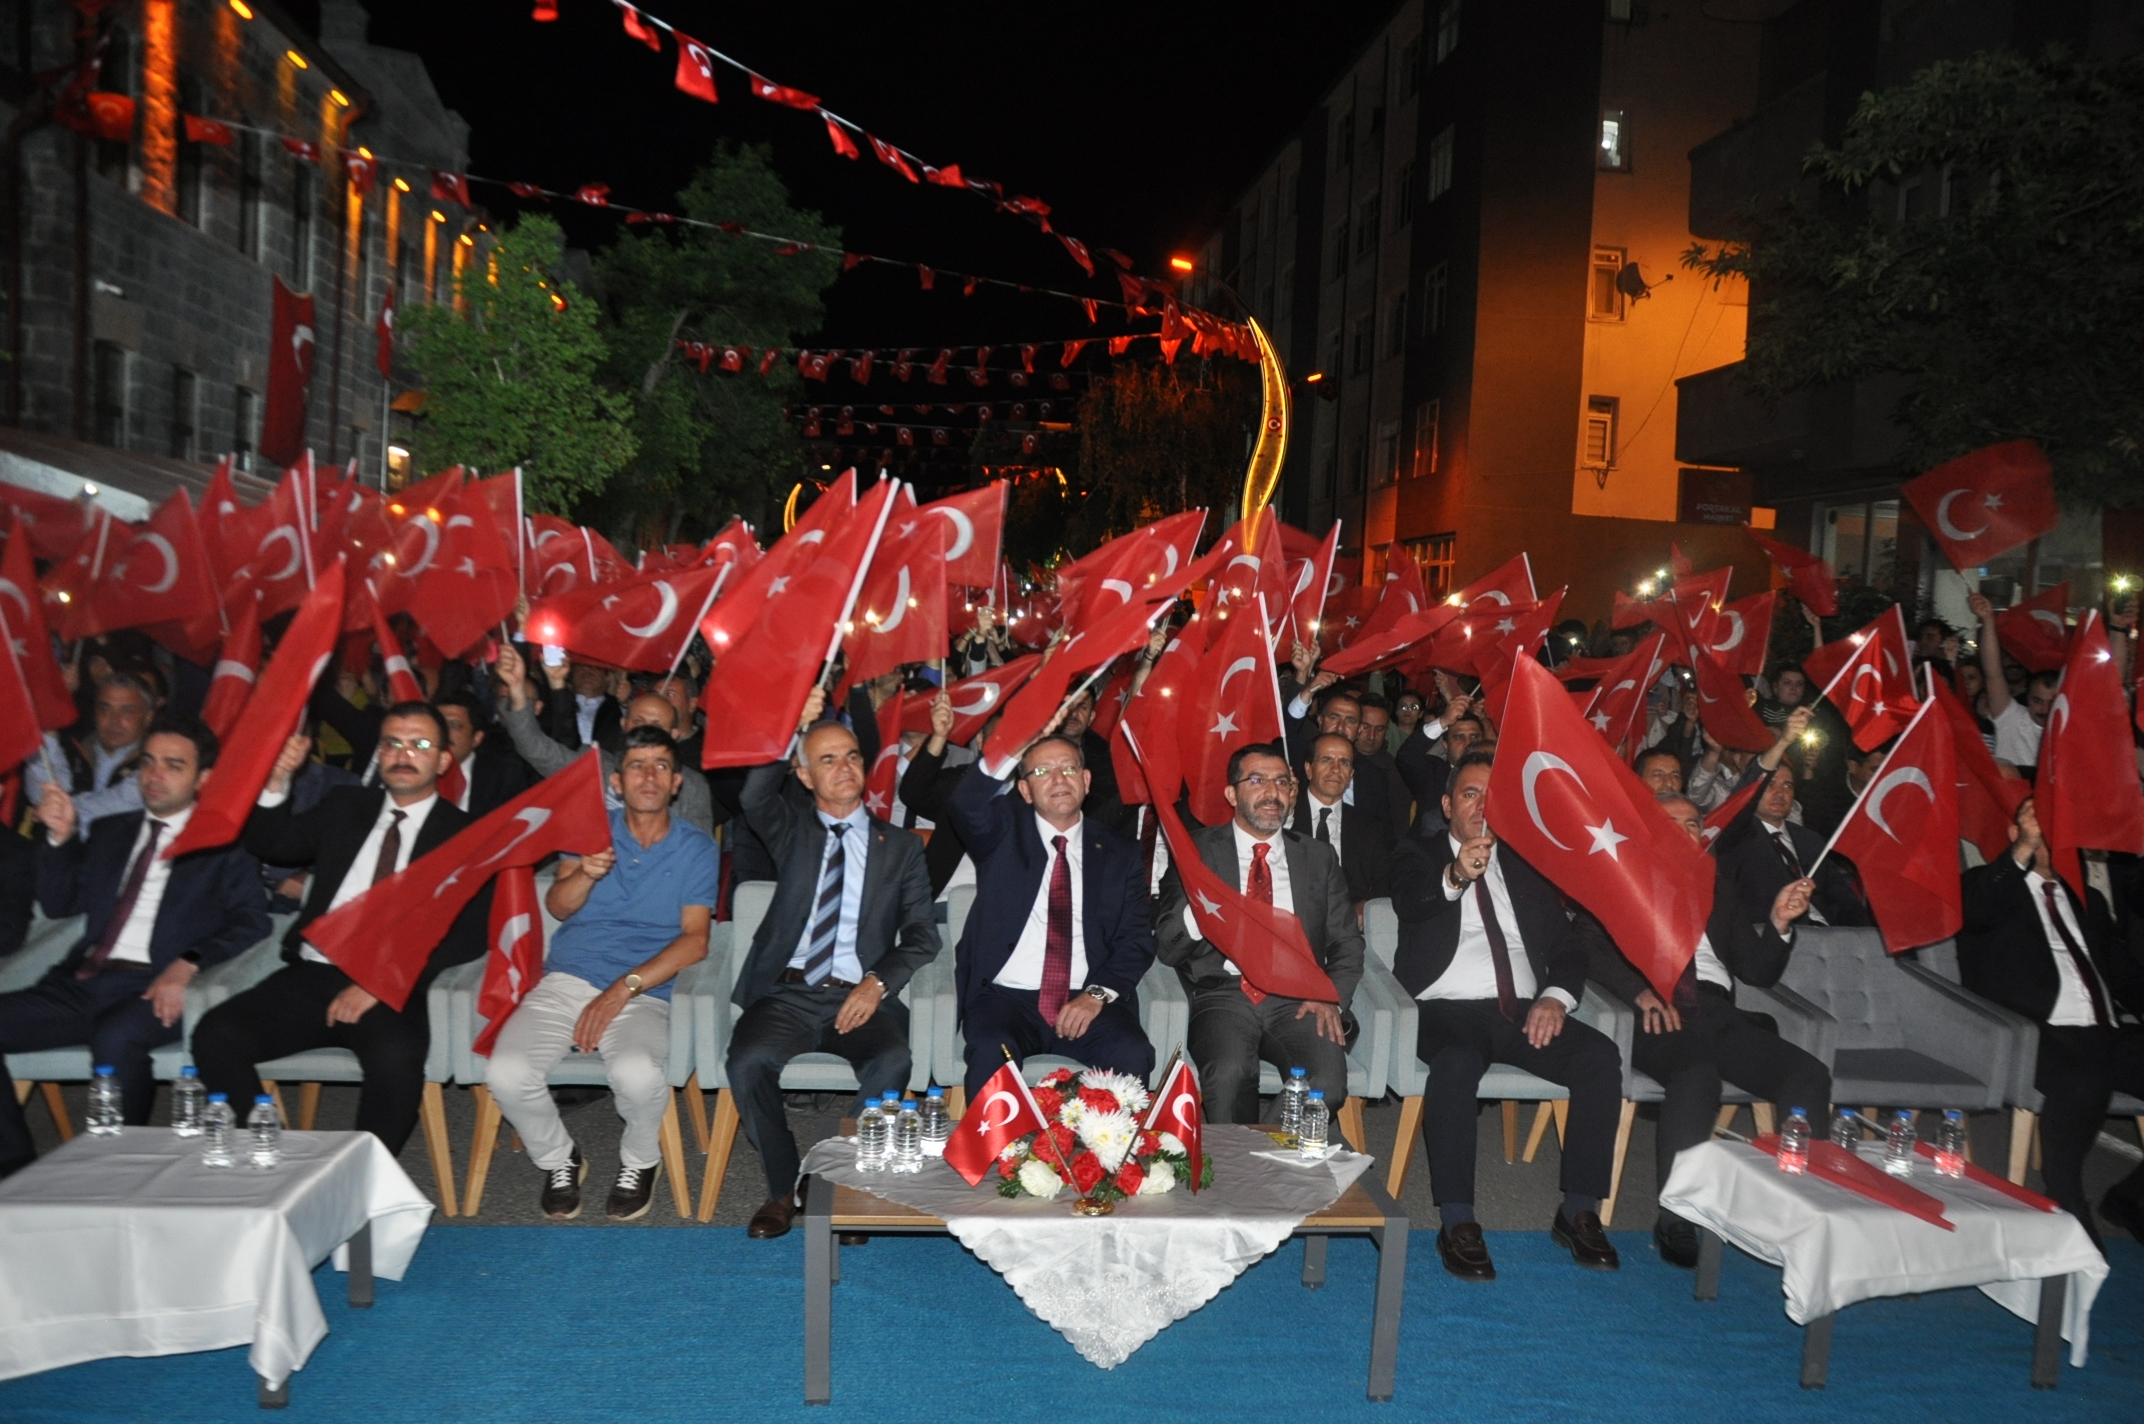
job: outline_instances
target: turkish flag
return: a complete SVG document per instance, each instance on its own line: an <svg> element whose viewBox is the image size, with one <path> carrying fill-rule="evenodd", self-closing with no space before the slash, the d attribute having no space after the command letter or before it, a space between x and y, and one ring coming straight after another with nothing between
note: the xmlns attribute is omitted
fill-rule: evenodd
<svg viewBox="0 0 2144 1424"><path fill-rule="evenodd" d="M2128 706L2099 609L2091 609L2077 628L2043 735L2035 781L2036 811L2060 874L2081 897L2086 893L2077 852L2086 848L2128 853L2144 851L2144 791L2138 780Z"/></svg>
<svg viewBox="0 0 2144 1424"><path fill-rule="evenodd" d="M1316 646L1321 637L1327 600L1335 591L1334 564L1337 554L1340 525L1336 520L1326 538L1315 546L1309 554L1287 566L1290 595L1290 654L1294 641ZM1284 547L1289 528L1282 524Z"/></svg>
<svg viewBox="0 0 2144 1424"><path fill-rule="evenodd" d="M694 634L700 617L715 603L725 582L736 582L735 565L726 563L682 569L666 569L619 583L598 585L541 599L531 606L526 624L527 636L539 645L563 647L580 659L610 667L645 672L668 672Z"/></svg>
<svg viewBox="0 0 2144 1424"><path fill-rule="evenodd" d="M262 642L257 599L249 594L242 600L213 669L201 716L220 740L229 737L257 681L262 661Z"/></svg>
<svg viewBox="0 0 2144 1424"><path fill-rule="evenodd" d="M388 282L384 292L382 306L376 321L376 367L383 379L392 376L396 314L396 295L394 283Z"/></svg>
<svg viewBox="0 0 2144 1424"><path fill-rule="evenodd" d="M474 207L466 174L444 170L432 169L431 174L430 196L435 200L454 203L466 208Z"/></svg>
<svg viewBox="0 0 2144 1424"><path fill-rule="evenodd" d="M743 639L767 606L784 599L797 583L798 576L820 555L856 504L854 468L837 477L736 587L701 620L700 633L718 660Z"/></svg>
<svg viewBox="0 0 2144 1424"><path fill-rule="evenodd" d="M1956 933L1963 923L1959 860L1960 814L1951 720L1931 703L1924 703L1835 833L1829 846L1853 861L1888 949L1893 954L1942 940Z"/></svg>
<svg viewBox="0 0 2144 1424"><path fill-rule="evenodd" d="M1179 1054L1152 1103L1144 1128L1148 1131L1170 1133L1184 1145L1189 1171L1188 1189L1194 1193L1198 1191L1203 1170L1203 1103L1202 1090L1195 1069L1189 1059Z"/></svg>
<svg viewBox="0 0 2144 1424"><path fill-rule="evenodd" d="M248 581L261 597L261 616L265 622L303 602L314 584L316 546L312 538L311 519L301 471L295 467L289 470L270 497L254 511L253 532L259 533L240 584ZM227 585L226 596L235 601L244 594L241 587Z"/></svg>
<svg viewBox="0 0 2144 1424"><path fill-rule="evenodd" d="M1811 678L1825 678L1821 693L1838 708L1853 731L1854 743L1866 752L1895 736L1921 705L1914 694L1911 658L1900 606L1893 604L1884 615L1854 634L1817 650L1804 664Z"/></svg>
<svg viewBox="0 0 2144 1424"><path fill-rule="evenodd" d="M678 90L710 103L718 103L719 99L713 73L713 55L703 43L673 28L678 47L674 84Z"/></svg>
<svg viewBox="0 0 2144 1424"><path fill-rule="evenodd" d="M748 71L748 84L754 96L766 101L806 111L816 111L821 104L818 97L797 89L773 83L761 76Z"/></svg>
<svg viewBox="0 0 2144 1424"><path fill-rule="evenodd" d="M27 688L36 726L50 731L72 726L80 716L53 651L34 568L31 530L19 511L14 514L4 556L0 556L0 617Z"/></svg>
<svg viewBox="0 0 2144 1424"><path fill-rule="evenodd" d="M1056 590L1067 627L1078 627L1087 617L1090 602L1100 611L1125 605L1190 563L1205 519L1205 510L1193 510L1160 519L1109 542L1056 571Z"/></svg>
<svg viewBox="0 0 2144 1424"><path fill-rule="evenodd" d="M1660 994L1669 997L1707 927L1714 896L1714 863L1660 807L1653 794L1607 746L1585 732L1584 722L1552 675L1529 659L1517 665L1489 785L1488 818L1495 835L1561 890L1592 912Z"/></svg>
<svg viewBox="0 0 2144 1424"><path fill-rule="evenodd" d="M1904 484L1902 491L1948 559L1961 572L1978 567L2053 530L2059 521L2049 462L2036 441L2016 440L1989 446L1939 466Z"/></svg>
<svg viewBox="0 0 2144 1424"><path fill-rule="evenodd" d="M837 647L842 625L849 620L871 561L878 548L900 486L885 480L868 493L831 531L780 560L783 571L764 588L766 596L747 606L757 617L733 642L711 642L717 660L702 697L708 727L702 766L755 766L780 759L787 751L808 693ZM781 545L753 573L775 566Z"/></svg>
<svg viewBox="0 0 2144 1424"><path fill-rule="evenodd" d="M439 526L437 552L417 576L407 607L434 645L449 658L458 657L477 645L513 611L518 598L518 579L512 558L482 493L475 486L466 486ZM428 514L420 524L431 526Z"/></svg>
<svg viewBox="0 0 2144 1424"><path fill-rule="evenodd" d="M25 676L23 663L4 608L0 608L0 642L5 644L4 655L0 655L0 767L11 770L39 754L44 744L40 718ZM12 813L14 788L9 786L6 797Z"/></svg>
<svg viewBox="0 0 2144 1424"><path fill-rule="evenodd" d="M279 277L273 277L273 315L268 367L266 407L258 447L260 456L278 466L296 464L306 447L306 411L316 348L313 296L291 293Z"/></svg>
<svg viewBox="0 0 2144 1424"><path fill-rule="evenodd" d="M1437 634L1463 617L1459 606L1446 602L1432 605L1420 613L1408 616L1373 637L1349 636L1341 650L1321 659L1320 670L1346 677L1398 659L1400 654ZM1502 610L1491 607L1478 616L1492 623L1501 619ZM1413 660L1425 669L1433 663L1433 655L1426 649Z"/></svg>
<svg viewBox="0 0 2144 1424"><path fill-rule="evenodd" d="M186 114L182 116L182 130L185 141L189 143L228 147L234 145L235 137L233 131L226 123L205 116Z"/></svg>
<svg viewBox="0 0 2144 1424"><path fill-rule="evenodd" d="M655 29L644 22L636 8L628 4L620 3L624 32L630 37L639 41L652 50L660 50L660 39Z"/></svg>
<svg viewBox="0 0 2144 1424"><path fill-rule="evenodd" d="M162 853L165 858L192 850L222 846L236 840L285 743L300 725L312 687L334 653L340 631L345 575L340 558L323 570L291 621L225 742L213 777L203 784L187 827Z"/></svg>
<svg viewBox="0 0 2144 1424"><path fill-rule="evenodd" d="M2032 782L2003 773L1979 733L1977 720L1965 703L1943 680L1930 675L1934 698L1951 724L1961 838L1973 843L1988 862L2009 848L2009 831L2018 806L2032 794Z"/></svg>
<svg viewBox="0 0 2144 1424"><path fill-rule="evenodd" d="M1000 479L980 489L943 498L921 506L922 513L942 521L948 529L944 553L948 583L986 589L991 585L999 563L1009 483Z"/></svg>
<svg viewBox="0 0 2144 1424"><path fill-rule="evenodd" d="M1184 705L1194 695L1206 640L1201 614L1195 614L1169 641L1137 693L1130 699L1111 742L1112 762L1117 772L1121 798L1128 804L1149 804L1158 800L1174 803L1186 781L1177 726ZM1134 738L1143 756L1132 751Z"/></svg>
<svg viewBox="0 0 2144 1424"><path fill-rule="evenodd" d="M501 871L495 879L488 929L488 953L477 1005L478 1016L486 1021L471 1047L476 1055L488 1057L507 1019L543 975L545 955L544 924L532 866L521 865Z"/></svg>
<svg viewBox="0 0 2144 1424"><path fill-rule="evenodd" d="M1727 670L1709 654L1701 651L1693 653L1692 668L1700 704L1699 718L1705 732L1724 747L1757 752L1767 751L1776 741L1776 734L1759 717L1739 676Z"/></svg>
<svg viewBox="0 0 2144 1424"><path fill-rule="evenodd" d="M430 956L464 906L500 871L533 866L552 854L585 855L611 847L610 821L603 803L599 756L592 748L562 770L463 829L446 842L307 927L303 937L374 997L400 1013Z"/></svg>
<svg viewBox="0 0 2144 1424"><path fill-rule="evenodd" d="M1208 589L1208 607L1214 615L1210 625L1210 637L1217 640L1225 633L1230 613L1251 605L1263 593L1268 612L1283 619L1288 617L1291 603L1281 542L1276 531L1277 519L1269 508L1260 509L1257 521L1248 530L1241 520L1223 532L1215 550L1225 550L1225 560Z"/></svg>
<svg viewBox="0 0 2144 1424"><path fill-rule="evenodd" d="M8 510L27 530L32 553L38 558L53 561L64 559L74 551L93 524L95 505L60 498L10 483L0 482L0 510Z"/></svg>
<svg viewBox="0 0 2144 1424"><path fill-rule="evenodd" d="M1122 717L1131 695L1132 672L1128 670L1117 673L1102 689L1095 699L1095 713L1090 729L1105 741L1111 738Z"/></svg>
<svg viewBox="0 0 2144 1424"><path fill-rule="evenodd" d="M1829 563L1810 552L1751 532L1749 537L1763 550L1786 580L1789 591L1802 603L1823 618L1836 616L1838 611L1836 574Z"/></svg>
<svg viewBox="0 0 2144 1424"><path fill-rule="evenodd" d="M1721 669L1739 676L1757 676L1763 672L1777 601L1777 591L1767 591L1720 606L1697 648L1714 660Z"/></svg>
<svg viewBox="0 0 2144 1424"><path fill-rule="evenodd" d="M525 592L532 598L567 592L605 582L606 554L627 577L632 571L604 539L557 516L537 514L528 518L526 541L529 551L524 570Z"/></svg>
<svg viewBox="0 0 2144 1424"><path fill-rule="evenodd" d="M1538 610L1539 604L1502 605L1483 601L1467 612L1449 604L1437 605L1401 627L1439 624L1429 642L1418 650L1408 665L1423 674L1436 667L1480 677L1497 666L1499 651L1506 639L1518 631L1522 619ZM1364 645L1360 639L1348 649L1351 655ZM1448 611L1455 615L1448 619L1439 618L1440 611Z"/></svg>
<svg viewBox="0 0 2144 1424"><path fill-rule="evenodd" d="M110 567L115 550L126 542L134 526L114 519L107 510L99 506L78 544L49 572L43 583L46 597L62 605L54 626L63 638L69 637L68 628L85 617L89 598Z"/></svg>
<svg viewBox="0 0 2144 1424"><path fill-rule="evenodd" d="M1403 548L1396 544L1392 548L1387 571L1376 606L1353 635L1351 645L1374 637L1398 624L1401 619L1421 613L1430 603L1417 563Z"/></svg>
<svg viewBox="0 0 2144 1424"><path fill-rule="evenodd" d="M875 711L880 750L874 762L867 770L865 792L866 807L870 815L883 819L890 818L897 793L900 768L900 726L903 698L897 693L885 700Z"/></svg>
<svg viewBox="0 0 2144 1424"><path fill-rule="evenodd" d="M1285 730L1272 646L1258 614L1262 606L1255 602L1237 608L1237 616L1215 615L1220 632L1204 652L1195 677L1174 720L1193 816L1209 825L1229 820L1233 812L1223 794L1230 754L1244 746L1282 741Z"/></svg>
<svg viewBox="0 0 2144 1424"><path fill-rule="evenodd" d="M384 615L375 604L374 623L374 638L380 652L388 684L388 698L393 702L425 700L423 689L412 668L402 642Z"/></svg>
<svg viewBox="0 0 2144 1424"><path fill-rule="evenodd" d="M1727 801L1704 816L1701 835L1703 844L1708 852L1721 834L1748 808L1756 801L1767 783L1767 778L1760 777L1751 781L1732 794Z"/></svg>
<svg viewBox="0 0 2144 1424"><path fill-rule="evenodd" d="M702 547L697 562L710 565L734 564L736 568L732 581L738 580L764 557L751 529L740 517L733 517L732 521Z"/></svg>
<svg viewBox="0 0 2144 1424"><path fill-rule="evenodd" d="M1477 673L1481 680L1484 708L1493 724L1501 721L1515 665L1520 660L1538 662L1556 620L1566 588L1558 588L1540 603L1507 619L1499 619L1495 627L1503 630L1503 636L1485 652L1476 654Z"/></svg>
<svg viewBox="0 0 2144 1424"><path fill-rule="evenodd" d="M1994 621L2001 648L2031 672L2059 669L2066 663L2071 633L2066 619L2071 585L2066 581L1995 615Z"/></svg>
<svg viewBox="0 0 2144 1424"><path fill-rule="evenodd" d="M1457 595L1457 606L1464 610L1472 609L1474 604L1484 601L1508 606L1521 604L1530 605L1539 601L1528 555L1522 552L1494 570L1461 589Z"/></svg>
<svg viewBox="0 0 2144 1424"><path fill-rule="evenodd" d="M880 544L858 599L844 640L847 653L844 681L857 684L909 664L944 658L948 649L947 562L944 550L948 540L945 522L912 509L894 518Z"/></svg>
<svg viewBox="0 0 2144 1424"><path fill-rule="evenodd" d="M442 558L447 518L460 501L464 480L462 467L456 466L395 492L379 510L390 547L379 552L380 569L375 572L374 591L381 609L389 615L410 612L417 600L420 581Z"/></svg>
<svg viewBox="0 0 2144 1424"><path fill-rule="evenodd" d="M944 1160L973 1187L994 1169L999 1154L1025 1137L1047 1131L1047 1126L1036 1109L1015 1064L1008 1060L983 1085L950 1135L944 1150Z"/></svg>
<svg viewBox="0 0 2144 1424"><path fill-rule="evenodd" d="M173 650L196 659L220 642L222 635L220 608L207 553L186 491L175 491L122 545L114 538L104 576L83 595L70 602L62 622L62 636L72 639L122 628L144 627Z"/></svg>
<svg viewBox="0 0 2144 1424"><path fill-rule="evenodd" d="M1650 689L1667 665L1668 633L1657 631L1600 678L1580 717L1593 726L1610 748L1620 753L1628 747L1633 755L1645 732L1646 700Z"/></svg>
<svg viewBox="0 0 2144 1424"><path fill-rule="evenodd" d="M219 460L201 502L200 525L217 590L227 593L257 553L261 533L259 516L268 506L248 506L241 501L233 486L231 458L227 456Z"/></svg>
<svg viewBox="0 0 2144 1424"><path fill-rule="evenodd" d="M1677 611L1677 636L1682 646L1677 661L1686 662L1693 649L1708 645L1716 639L1714 629L1724 609L1733 570L1728 567L1693 576L1676 583L1667 600Z"/></svg>
<svg viewBox="0 0 2144 1424"><path fill-rule="evenodd" d="M1041 662L1041 654L1030 654L956 682L946 689L956 721L949 742L967 744L980 730L983 724L1006 702ZM904 698L901 731L927 731L931 727L930 715L936 694L918 694Z"/></svg>

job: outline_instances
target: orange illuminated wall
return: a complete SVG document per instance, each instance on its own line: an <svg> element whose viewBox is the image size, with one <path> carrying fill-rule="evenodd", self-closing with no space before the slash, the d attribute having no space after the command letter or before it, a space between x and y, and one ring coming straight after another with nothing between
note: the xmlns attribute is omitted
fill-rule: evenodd
<svg viewBox="0 0 2144 1424"><path fill-rule="evenodd" d="M145 202L168 213L177 213L177 164L178 50L176 29L175 0L145 0L142 13L144 47L142 73L141 172L140 196Z"/></svg>

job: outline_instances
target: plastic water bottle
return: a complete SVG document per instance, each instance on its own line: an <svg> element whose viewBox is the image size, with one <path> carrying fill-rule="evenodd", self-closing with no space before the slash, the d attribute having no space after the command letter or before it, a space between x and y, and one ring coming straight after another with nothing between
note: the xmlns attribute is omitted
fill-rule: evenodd
<svg viewBox="0 0 2144 1424"><path fill-rule="evenodd" d="M1808 1167L1812 1127L1806 1111L1799 1107L1792 1107L1779 1136L1778 1166L1782 1172L1798 1175L1806 1173Z"/></svg>
<svg viewBox="0 0 2144 1424"><path fill-rule="evenodd" d="M1322 1090L1310 1089L1302 1106L1300 1121L1296 1131L1299 1153L1305 1160L1322 1160L1327 1150L1329 1113Z"/></svg>
<svg viewBox="0 0 2144 1424"><path fill-rule="evenodd" d="M122 1130L121 1095L114 1068L108 1065L97 1065L90 1085L86 1128L93 1136L117 1136Z"/></svg>
<svg viewBox="0 0 2144 1424"><path fill-rule="evenodd" d="M247 1164L257 1170L273 1170L282 1159L282 1126L271 1095L261 1094L256 1097L246 1123L252 1136Z"/></svg>
<svg viewBox="0 0 2144 1424"><path fill-rule="evenodd" d="M1860 1123L1851 1108L1838 1108L1832 1121L1830 1139L1834 1145L1850 1153L1855 1153L1861 1140Z"/></svg>
<svg viewBox="0 0 2144 1424"><path fill-rule="evenodd" d="M224 1093L211 1093L208 1097L202 1116L203 1153L202 1165L212 1168L229 1168L235 1165L232 1140L235 1132L235 1116Z"/></svg>
<svg viewBox="0 0 2144 1424"><path fill-rule="evenodd" d="M931 1086L920 1108L923 1153L928 1156L942 1157L952 1129L952 1122L945 1102L945 1090L939 1086Z"/></svg>
<svg viewBox="0 0 2144 1424"><path fill-rule="evenodd" d="M886 1158L890 1137L889 1125L878 1101L867 1101L857 1120L856 1143L856 1167L858 1171L874 1173L884 1171L887 1165Z"/></svg>
<svg viewBox="0 0 2144 1424"><path fill-rule="evenodd" d="M174 1082L172 1094L172 1130L180 1137L199 1137L203 1131L202 1116L205 1104L205 1089L194 1066L188 1065L180 1070L180 1077Z"/></svg>
<svg viewBox="0 0 2144 1424"><path fill-rule="evenodd" d="M1301 1067L1292 1067L1281 1089L1279 1105L1279 1127L1284 1134L1299 1135L1308 1088L1306 1070Z"/></svg>
<svg viewBox="0 0 2144 1424"><path fill-rule="evenodd" d="M893 1125L890 1170L895 1173L912 1174L920 1172L923 1154L923 1129L917 1103L912 1098L901 1101L898 1115Z"/></svg>
<svg viewBox="0 0 2144 1424"><path fill-rule="evenodd" d="M1946 1110L1943 1120L1938 1129L1935 1156L1935 1168L1939 1174L1954 1178L1961 1178L1965 1175L1967 1140L1966 1126L1961 1110Z"/></svg>
<svg viewBox="0 0 2144 1424"><path fill-rule="evenodd" d="M1916 1136L1912 1116L1909 1110L1901 1109L1896 1112L1888 1130L1883 1165L1885 1171L1895 1176L1906 1177L1911 1175L1914 1161Z"/></svg>

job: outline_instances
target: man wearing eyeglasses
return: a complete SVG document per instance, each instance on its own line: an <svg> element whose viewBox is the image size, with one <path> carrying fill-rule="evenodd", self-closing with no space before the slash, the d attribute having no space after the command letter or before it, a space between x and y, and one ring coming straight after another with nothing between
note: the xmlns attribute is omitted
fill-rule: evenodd
<svg viewBox="0 0 2144 1424"><path fill-rule="evenodd" d="M1080 744L1064 735L1062 712L1018 758L1012 780L1017 794L1008 796L1005 783L973 764L952 798L952 817L977 867L977 897L955 951L956 986L966 1046L966 1090L972 1098L1011 1051L1016 1062L1044 1053L1149 1080L1155 1066L1155 1052L1141 1025L1135 988L1156 957L1151 912L1138 844L1083 813L1093 779Z"/></svg>
<svg viewBox="0 0 2144 1424"><path fill-rule="evenodd" d="M284 940L284 968L204 1015L196 1029L191 1050L209 1091L227 1093L233 1103L249 1102L261 1089L255 1065L313 1048L340 1047L354 1051L364 1072L355 1127L376 1134L391 1152L399 1152L417 1123L430 1035L426 991L438 972L483 955L492 892L488 886L475 896L436 946L401 1012L386 1007L301 937L308 926L447 841L471 822L469 815L438 795L437 781L451 761L444 721L431 703L408 701L389 706L381 723L378 785L334 787L306 812L290 808L290 779L311 752L311 739L295 735L287 741L243 831L244 848L267 864L312 867L312 880L302 910Z"/></svg>

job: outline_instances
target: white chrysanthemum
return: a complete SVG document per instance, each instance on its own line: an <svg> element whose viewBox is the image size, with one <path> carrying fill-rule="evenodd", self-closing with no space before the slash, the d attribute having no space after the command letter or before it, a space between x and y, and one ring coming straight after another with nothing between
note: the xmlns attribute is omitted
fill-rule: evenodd
<svg viewBox="0 0 2144 1424"><path fill-rule="evenodd" d="M1150 1104L1150 1094L1141 1081L1132 1075L1107 1070L1091 1069L1081 1073L1078 1084L1082 1087L1103 1090L1113 1094L1122 1108L1131 1113L1140 1113Z"/></svg>
<svg viewBox="0 0 2144 1424"><path fill-rule="evenodd" d="M1092 1151L1105 1170L1113 1175L1122 1164L1136 1141L1138 1134L1137 1122L1131 1113L1123 1111L1104 1113L1090 1111L1082 1115L1076 1130L1082 1144Z"/></svg>
<svg viewBox="0 0 2144 1424"><path fill-rule="evenodd" d="M999 1160L1006 1161L1017 1160L1022 1154L1025 1149L1017 1142L1005 1146L998 1155Z"/></svg>
<svg viewBox="0 0 2144 1424"><path fill-rule="evenodd" d="M1062 1191L1064 1184L1055 1170L1040 1160L1031 1158L1018 1170L1017 1179L1022 1189L1030 1195L1043 1199L1052 1199Z"/></svg>
<svg viewBox="0 0 2144 1424"><path fill-rule="evenodd" d="M1077 1097L1068 1094L1064 1097L1056 1118L1065 1125L1077 1130L1088 1109Z"/></svg>
<svg viewBox="0 0 2144 1424"><path fill-rule="evenodd" d="M1146 1174L1136 1195L1158 1195L1172 1191L1176 1184L1175 1168L1166 1161L1156 1160L1146 1170Z"/></svg>
<svg viewBox="0 0 2144 1424"><path fill-rule="evenodd" d="M1188 1152L1184 1143L1172 1133L1164 1131L1157 1135L1162 1151L1175 1155L1188 1156Z"/></svg>

